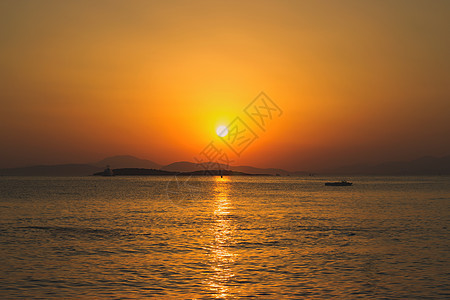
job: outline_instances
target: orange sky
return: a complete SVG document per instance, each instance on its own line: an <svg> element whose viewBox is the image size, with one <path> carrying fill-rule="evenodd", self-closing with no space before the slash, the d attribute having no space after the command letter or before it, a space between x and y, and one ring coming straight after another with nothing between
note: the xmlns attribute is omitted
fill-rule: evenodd
<svg viewBox="0 0 450 300"><path fill-rule="evenodd" d="M128 154L165 164L181 160L192 160L211 140L226 148L214 133L218 125L227 125L237 116L245 116L243 110L262 90L278 104L284 113L268 124L266 132L253 128L258 137L239 157L232 157L234 164L250 164L262 167L280 167L292 170L310 170L355 163L413 159L425 155L450 155L450 1L440 1L270 1L13 1L0 1L0 142L0 168L48 163L91 162L111 155Z"/></svg>

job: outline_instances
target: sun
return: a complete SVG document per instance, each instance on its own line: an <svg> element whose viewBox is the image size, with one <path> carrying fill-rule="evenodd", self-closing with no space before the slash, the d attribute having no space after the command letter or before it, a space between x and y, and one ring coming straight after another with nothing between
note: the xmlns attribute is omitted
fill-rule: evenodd
<svg viewBox="0 0 450 300"><path fill-rule="evenodd" d="M217 127L216 132L216 134L220 137L225 137L228 133L228 129L227 127L222 125L222 126Z"/></svg>

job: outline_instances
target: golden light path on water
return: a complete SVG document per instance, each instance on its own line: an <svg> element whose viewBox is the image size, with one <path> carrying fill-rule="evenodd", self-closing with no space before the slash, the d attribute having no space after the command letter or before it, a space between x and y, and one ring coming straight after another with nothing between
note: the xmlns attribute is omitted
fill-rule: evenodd
<svg viewBox="0 0 450 300"><path fill-rule="evenodd" d="M450 180L442 176L418 178L410 177L356 177L353 189L325 189L324 182L330 178L278 177L226 177L214 176L180 177L171 187L174 191L169 201L164 194L173 178L140 177L92 178L56 178L0 177L0 222L1 242L0 299L245 299L435 299L448 297L448 250L449 230L442 220L447 220L450 207Z"/></svg>
<svg viewBox="0 0 450 300"><path fill-rule="evenodd" d="M212 226L212 230L214 238L212 242L210 255L209 259L213 274L208 283L211 290L216 298L226 298L230 296L229 286L229 282L234 276L232 265L236 259L235 255L228 250L233 238L232 220L228 216L233 208L233 205L229 198L229 177L223 177L215 176L214 199L214 222Z"/></svg>

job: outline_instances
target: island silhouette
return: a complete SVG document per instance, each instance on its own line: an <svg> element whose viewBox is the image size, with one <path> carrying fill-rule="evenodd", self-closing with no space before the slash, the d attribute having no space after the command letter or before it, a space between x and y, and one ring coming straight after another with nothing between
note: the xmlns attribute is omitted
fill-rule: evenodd
<svg viewBox="0 0 450 300"><path fill-rule="evenodd" d="M103 171L92 174L95 176L272 176L272 174L254 173L253 174L229 170L220 169L208 170L201 170L188 172L184 172L168 171L157 169L133 168L125 168L113 169L107 168Z"/></svg>

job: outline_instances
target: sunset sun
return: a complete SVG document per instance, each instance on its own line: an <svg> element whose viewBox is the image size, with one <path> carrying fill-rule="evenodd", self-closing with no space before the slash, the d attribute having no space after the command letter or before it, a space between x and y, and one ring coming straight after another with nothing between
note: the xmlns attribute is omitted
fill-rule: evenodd
<svg viewBox="0 0 450 300"><path fill-rule="evenodd" d="M227 127L222 125L222 126L217 127L216 132L216 134L220 137L225 137L228 133L228 129Z"/></svg>
<svg viewBox="0 0 450 300"><path fill-rule="evenodd" d="M396 1L190 0L0 1L0 259L0 299L126 298L221 299L264 298L281 299L435 299L450 295L450 117L450 0L404 0Z"/></svg>

